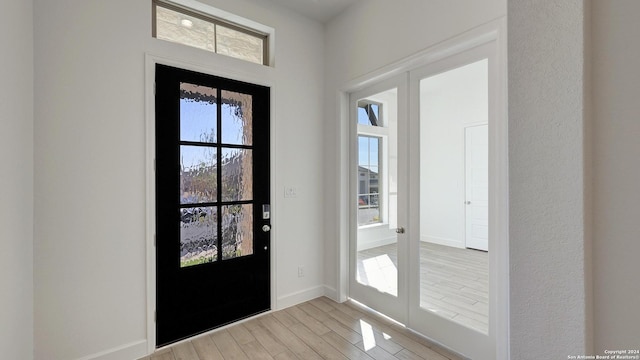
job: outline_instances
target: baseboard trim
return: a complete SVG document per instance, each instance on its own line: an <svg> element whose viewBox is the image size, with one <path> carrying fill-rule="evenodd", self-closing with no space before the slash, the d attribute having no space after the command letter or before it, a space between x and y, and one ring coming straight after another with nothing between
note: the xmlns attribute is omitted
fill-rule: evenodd
<svg viewBox="0 0 640 360"><path fill-rule="evenodd" d="M140 340L134 342L100 352L77 359L78 360L124 360L122 359L135 360L141 358L147 355L147 340Z"/></svg>
<svg viewBox="0 0 640 360"><path fill-rule="evenodd" d="M465 246L464 242L459 241L445 238L428 236L421 236L420 240L424 242L427 242L446 246L458 248L465 248Z"/></svg>
<svg viewBox="0 0 640 360"><path fill-rule="evenodd" d="M339 302L337 299L338 299L337 294L337 290L334 288L324 285L324 296L334 301Z"/></svg>
<svg viewBox="0 0 640 360"><path fill-rule="evenodd" d="M317 286L282 296L277 298L277 308L278 310L282 309L302 303L325 295L325 286Z"/></svg>
<svg viewBox="0 0 640 360"><path fill-rule="evenodd" d="M387 245L396 243L397 242L397 238L393 237L389 238L385 238L372 241L368 242L358 243L358 251L368 250L369 249Z"/></svg>

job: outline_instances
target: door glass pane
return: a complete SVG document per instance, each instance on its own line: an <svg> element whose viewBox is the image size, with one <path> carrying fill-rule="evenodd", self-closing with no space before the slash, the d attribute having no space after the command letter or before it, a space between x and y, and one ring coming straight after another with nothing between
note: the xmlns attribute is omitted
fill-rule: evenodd
<svg viewBox="0 0 640 360"><path fill-rule="evenodd" d="M489 282L488 273L488 131L489 122L488 106L488 60L477 62L420 80L420 285L420 304L422 308L483 333L488 333Z"/></svg>
<svg viewBox="0 0 640 360"><path fill-rule="evenodd" d="M392 89L358 101L357 118L358 128L357 147L358 154L357 175L357 214L358 220L357 241L356 280L360 283L397 297L398 274L396 222L397 212L397 89Z"/></svg>
<svg viewBox="0 0 640 360"><path fill-rule="evenodd" d="M253 254L253 205L249 204L222 206L222 259L224 260Z"/></svg>
<svg viewBox="0 0 640 360"><path fill-rule="evenodd" d="M216 148L203 146L194 146L182 145L180 148L180 204L187 204L209 202L217 202L217 163Z"/></svg>
<svg viewBox="0 0 640 360"><path fill-rule="evenodd" d="M217 116L216 89L208 87L186 83L180 83L180 141L188 141L214 143L217 141Z"/></svg>
<svg viewBox="0 0 640 360"><path fill-rule="evenodd" d="M252 156L252 150L248 149L238 149L222 148L222 201L235 201L252 200L252 192L253 184L252 180L253 174L252 167L253 163Z"/></svg>
<svg viewBox="0 0 640 360"><path fill-rule="evenodd" d="M222 124L221 135L223 144L227 144L252 145L252 99L251 95L235 92L222 90Z"/></svg>
<svg viewBox="0 0 640 360"><path fill-rule="evenodd" d="M180 263L181 267L190 266L217 261L217 207L194 207L180 209Z"/></svg>

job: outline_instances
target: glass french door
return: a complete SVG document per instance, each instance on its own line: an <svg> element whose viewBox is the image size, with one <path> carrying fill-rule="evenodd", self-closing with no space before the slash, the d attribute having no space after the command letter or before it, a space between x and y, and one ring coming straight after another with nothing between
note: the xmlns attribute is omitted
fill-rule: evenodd
<svg viewBox="0 0 640 360"><path fill-rule="evenodd" d="M493 129L496 113L495 100L495 68L492 45L485 45L450 57L410 72L411 113L410 162L412 201L410 205L411 217L409 319L408 326L434 340L470 358L477 359L496 359L495 327L495 277L490 266L494 252L492 246L490 226L491 195L495 195L495 189L490 189L490 134Z"/></svg>
<svg viewBox="0 0 640 360"><path fill-rule="evenodd" d="M495 262L492 246L492 202L491 173L490 140L495 112L495 68L492 45L484 45L429 64L367 88L350 94L351 150L351 186L350 297L388 316L435 341L465 356L475 359L494 359L496 350L495 331L495 280L490 263Z"/></svg>
<svg viewBox="0 0 640 360"><path fill-rule="evenodd" d="M270 192L269 159L269 88L157 64L156 69L156 225L157 293L156 344L161 346L270 309L269 231L270 227L269 196Z"/></svg>
<svg viewBox="0 0 640 360"><path fill-rule="evenodd" d="M403 75L350 95L352 145L351 154L351 208L352 220L350 250L350 297L401 322L406 321L407 312L406 259L407 244L405 231L407 215L407 174L400 170L407 167L406 159L407 117L407 76Z"/></svg>

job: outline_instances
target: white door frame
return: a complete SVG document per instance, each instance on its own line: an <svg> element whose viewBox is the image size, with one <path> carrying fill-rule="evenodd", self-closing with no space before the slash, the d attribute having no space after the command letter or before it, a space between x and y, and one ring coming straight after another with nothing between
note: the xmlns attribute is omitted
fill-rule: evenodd
<svg viewBox="0 0 640 360"><path fill-rule="evenodd" d="M435 62L456 54L490 43L495 44L495 55L496 65L490 75L497 78L494 101L491 105L495 110L493 130L490 131L490 157L495 160L489 170L493 175L489 190L495 193L492 199L491 229L494 240L490 253L490 277L495 280L490 283L490 294L495 298L490 309L493 321L490 327L494 335L496 359L509 359L509 264L508 219L508 135L507 108L507 59L506 18L499 19L477 27L416 54L348 82L338 90L338 114L341 120L338 132L340 144L337 176L338 190L338 245L336 251L338 263L335 300L346 301L349 295L349 241L351 233L349 216L350 212L350 149L349 94L381 81ZM416 224L415 220L410 220L409 234Z"/></svg>

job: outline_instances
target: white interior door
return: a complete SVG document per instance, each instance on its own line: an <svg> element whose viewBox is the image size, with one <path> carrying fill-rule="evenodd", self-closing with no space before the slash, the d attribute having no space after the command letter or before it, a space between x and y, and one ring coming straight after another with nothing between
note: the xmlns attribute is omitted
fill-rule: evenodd
<svg viewBox="0 0 640 360"><path fill-rule="evenodd" d="M488 125L483 125L465 127L465 195L466 193L465 208L466 234L465 239L467 248L488 251L488 219L489 215L488 208L488 185L489 187L488 178Z"/></svg>
<svg viewBox="0 0 640 360"><path fill-rule="evenodd" d="M351 192L350 291L350 297L401 322L406 322L407 311L406 264L407 241L405 232L407 212L407 173L398 170L407 168L406 152L406 141L400 141L407 138L407 79L406 74L350 94L351 152Z"/></svg>

